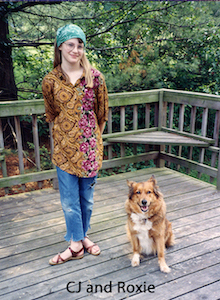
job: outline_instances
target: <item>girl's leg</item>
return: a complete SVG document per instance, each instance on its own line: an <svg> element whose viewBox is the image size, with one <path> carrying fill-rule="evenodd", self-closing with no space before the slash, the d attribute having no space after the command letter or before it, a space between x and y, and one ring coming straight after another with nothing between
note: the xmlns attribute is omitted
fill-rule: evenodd
<svg viewBox="0 0 220 300"><path fill-rule="evenodd" d="M80 178L79 181L79 190L81 207L83 223L84 235L83 245L87 250L90 254L96 255L100 254L100 250L98 246L88 239L87 234L87 232L90 227L90 221L92 213L93 207L93 202L94 204L93 198L95 183L96 185L97 176L96 176L92 178Z"/></svg>
<svg viewBox="0 0 220 300"><path fill-rule="evenodd" d="M81 257L84 252L82 242L84 238L84 234L82 217L80 201L79 190L79 179L77 176L69 174L57 167L57 173L59 185L60 197L61 203L65 218L66 224L66 228L67 232L65 236L65 240L70 241L70 248L75 252L79 252L77 256ZM50 259L50 264L59 263L63 260L69 259L72 255L71 251L68 247L64 252L60 254L60 256L56 255L51 261Z"/></svg>
<svg viewBox="0 0 220 300"><path fill-rule="evenodd" d="M94 200L93 201L94 188L96 183L97 177L96 175L95 177L89 178L80 178L79 181L79 191L81 210L82 214L83 230L84 237L86 236L87 232L90 227L90 221L92 213Z"/></svg>
<svg viewBox="0 0 220 300"><path fill-rule="evenodd" d="M64 171L57 167L57 173L59 185L60 198L62 207L64 213L66 224L66 229L67 231L65 237L66 241L73 241L77 242L82 240L84 236L83 220L82 215L79 190L80 190L79 183L79 178Z"/></svg>

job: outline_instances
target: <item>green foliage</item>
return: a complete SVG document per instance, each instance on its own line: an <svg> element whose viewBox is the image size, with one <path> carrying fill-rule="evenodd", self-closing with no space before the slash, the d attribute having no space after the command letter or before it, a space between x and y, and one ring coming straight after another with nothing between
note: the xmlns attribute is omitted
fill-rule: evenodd
<svg viewBox="0 0 220 300"><path fill-rule="evenodd" d="M63 2L51 5L42 5L38 3L27 5L19 11L19 3L9 3L9 16L10 38L12 42L15 77L20 99L41 98L41 84L43 76L52 69L53 51L53 45L57 28L69 23L75 23L82 27L87 37L87 55L92 64L103 72L110 92L133 91L145 89L166 88L205 92L218 94L220 81L219 66L220 49L219 44L220 33L219 24L220 9L218 3L210 1L169 1L165 2L149 1L106 1L102 2L94 1L77 1L73 2Z"/></svg>
<svg viewBox="0 0 220 300"><path fill-rule="evenodd" d="M53 59L50 47L46 46L39 48L29 48L21 47L23 48L14 49L13 53L14 69L14 73L17 84L18 91L19 97L23 99L27 99L27 94L29 99L33 99L42 98L41 91L41 86L43 78L52 68L52 63Z"/></svg>

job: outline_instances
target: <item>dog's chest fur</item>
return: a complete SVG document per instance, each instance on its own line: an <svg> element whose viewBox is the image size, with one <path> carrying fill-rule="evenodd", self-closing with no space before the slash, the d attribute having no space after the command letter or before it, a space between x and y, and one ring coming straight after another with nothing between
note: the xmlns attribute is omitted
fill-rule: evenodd
<svg viewBox="0 0 220 300"><path fill-rule="evenodd" d="M152 253L153 251L152 247L153 241L153 239L149 237L149 230L152 229L152 222L145 218L143 214L138 214L132 213L131 216L132 221L134 222L134 226L133 228L136 232L137 230L137 236L139 240L141 248L142 248L142 252L148 254L148 255Z"/></svg>

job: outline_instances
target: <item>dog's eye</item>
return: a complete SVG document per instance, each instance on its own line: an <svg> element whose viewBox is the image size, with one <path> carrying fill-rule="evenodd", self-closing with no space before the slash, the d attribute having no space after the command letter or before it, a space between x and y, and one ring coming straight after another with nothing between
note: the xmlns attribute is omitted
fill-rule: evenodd
<svg viewBox="0 0 220 300"><path fill-rule="evenodd" d="M141 192L139 191L135 192L138 194L141 194Z"/></svg>
<svg viewBox="0 0 220 300"><path fill-rule="evenodd" d="M150 194L151 192L152 191L148 191L147 194Z"/></svg>

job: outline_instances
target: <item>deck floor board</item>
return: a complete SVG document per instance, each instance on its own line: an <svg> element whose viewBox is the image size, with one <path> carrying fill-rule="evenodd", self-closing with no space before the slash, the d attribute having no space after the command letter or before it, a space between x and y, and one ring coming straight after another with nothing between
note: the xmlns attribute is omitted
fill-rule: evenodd
<svg viewBox="0 0 220 300"><path fill-rule="evenodd" d="M96 257L86 254L82 260L76 261L71 261L59 266L49 266L48 261L52 256L66 248L66 243L63 238L65 231L65 223L59 200L59 192L50 189L0 198L1 209L0 228L0 299L8 300L27 299L45 299L49 300L64 299L124 299L128 297L132 299L158 299L162 300L181 299L207 299L216 300L220 298L220 194L213 185L198 180L166 168L157 169L151 168L98 179L94 196L95 202L89 235L93 241L97 242L102 250L101 256ZM127 239L125 229L126 217L124 206L128 191L126 180L141 181L147 180L154 173L167 204L167 217L172 223L176 241L175 246L166 250L166 260L172 271L168 274L160 273L156 256L147 256L143 258L139 267L132 268L130 264L131 247ZM76 282L69 286L77 292L81 281L81 291L77 293L69 293L66 288L68 282ZM155 286L154 293L150 293L146 288ZM141 286L141 293L136 291L137 286ZM91 284L94 290L91 294ZM98 292L94 291L97 285Z"/></svg>

